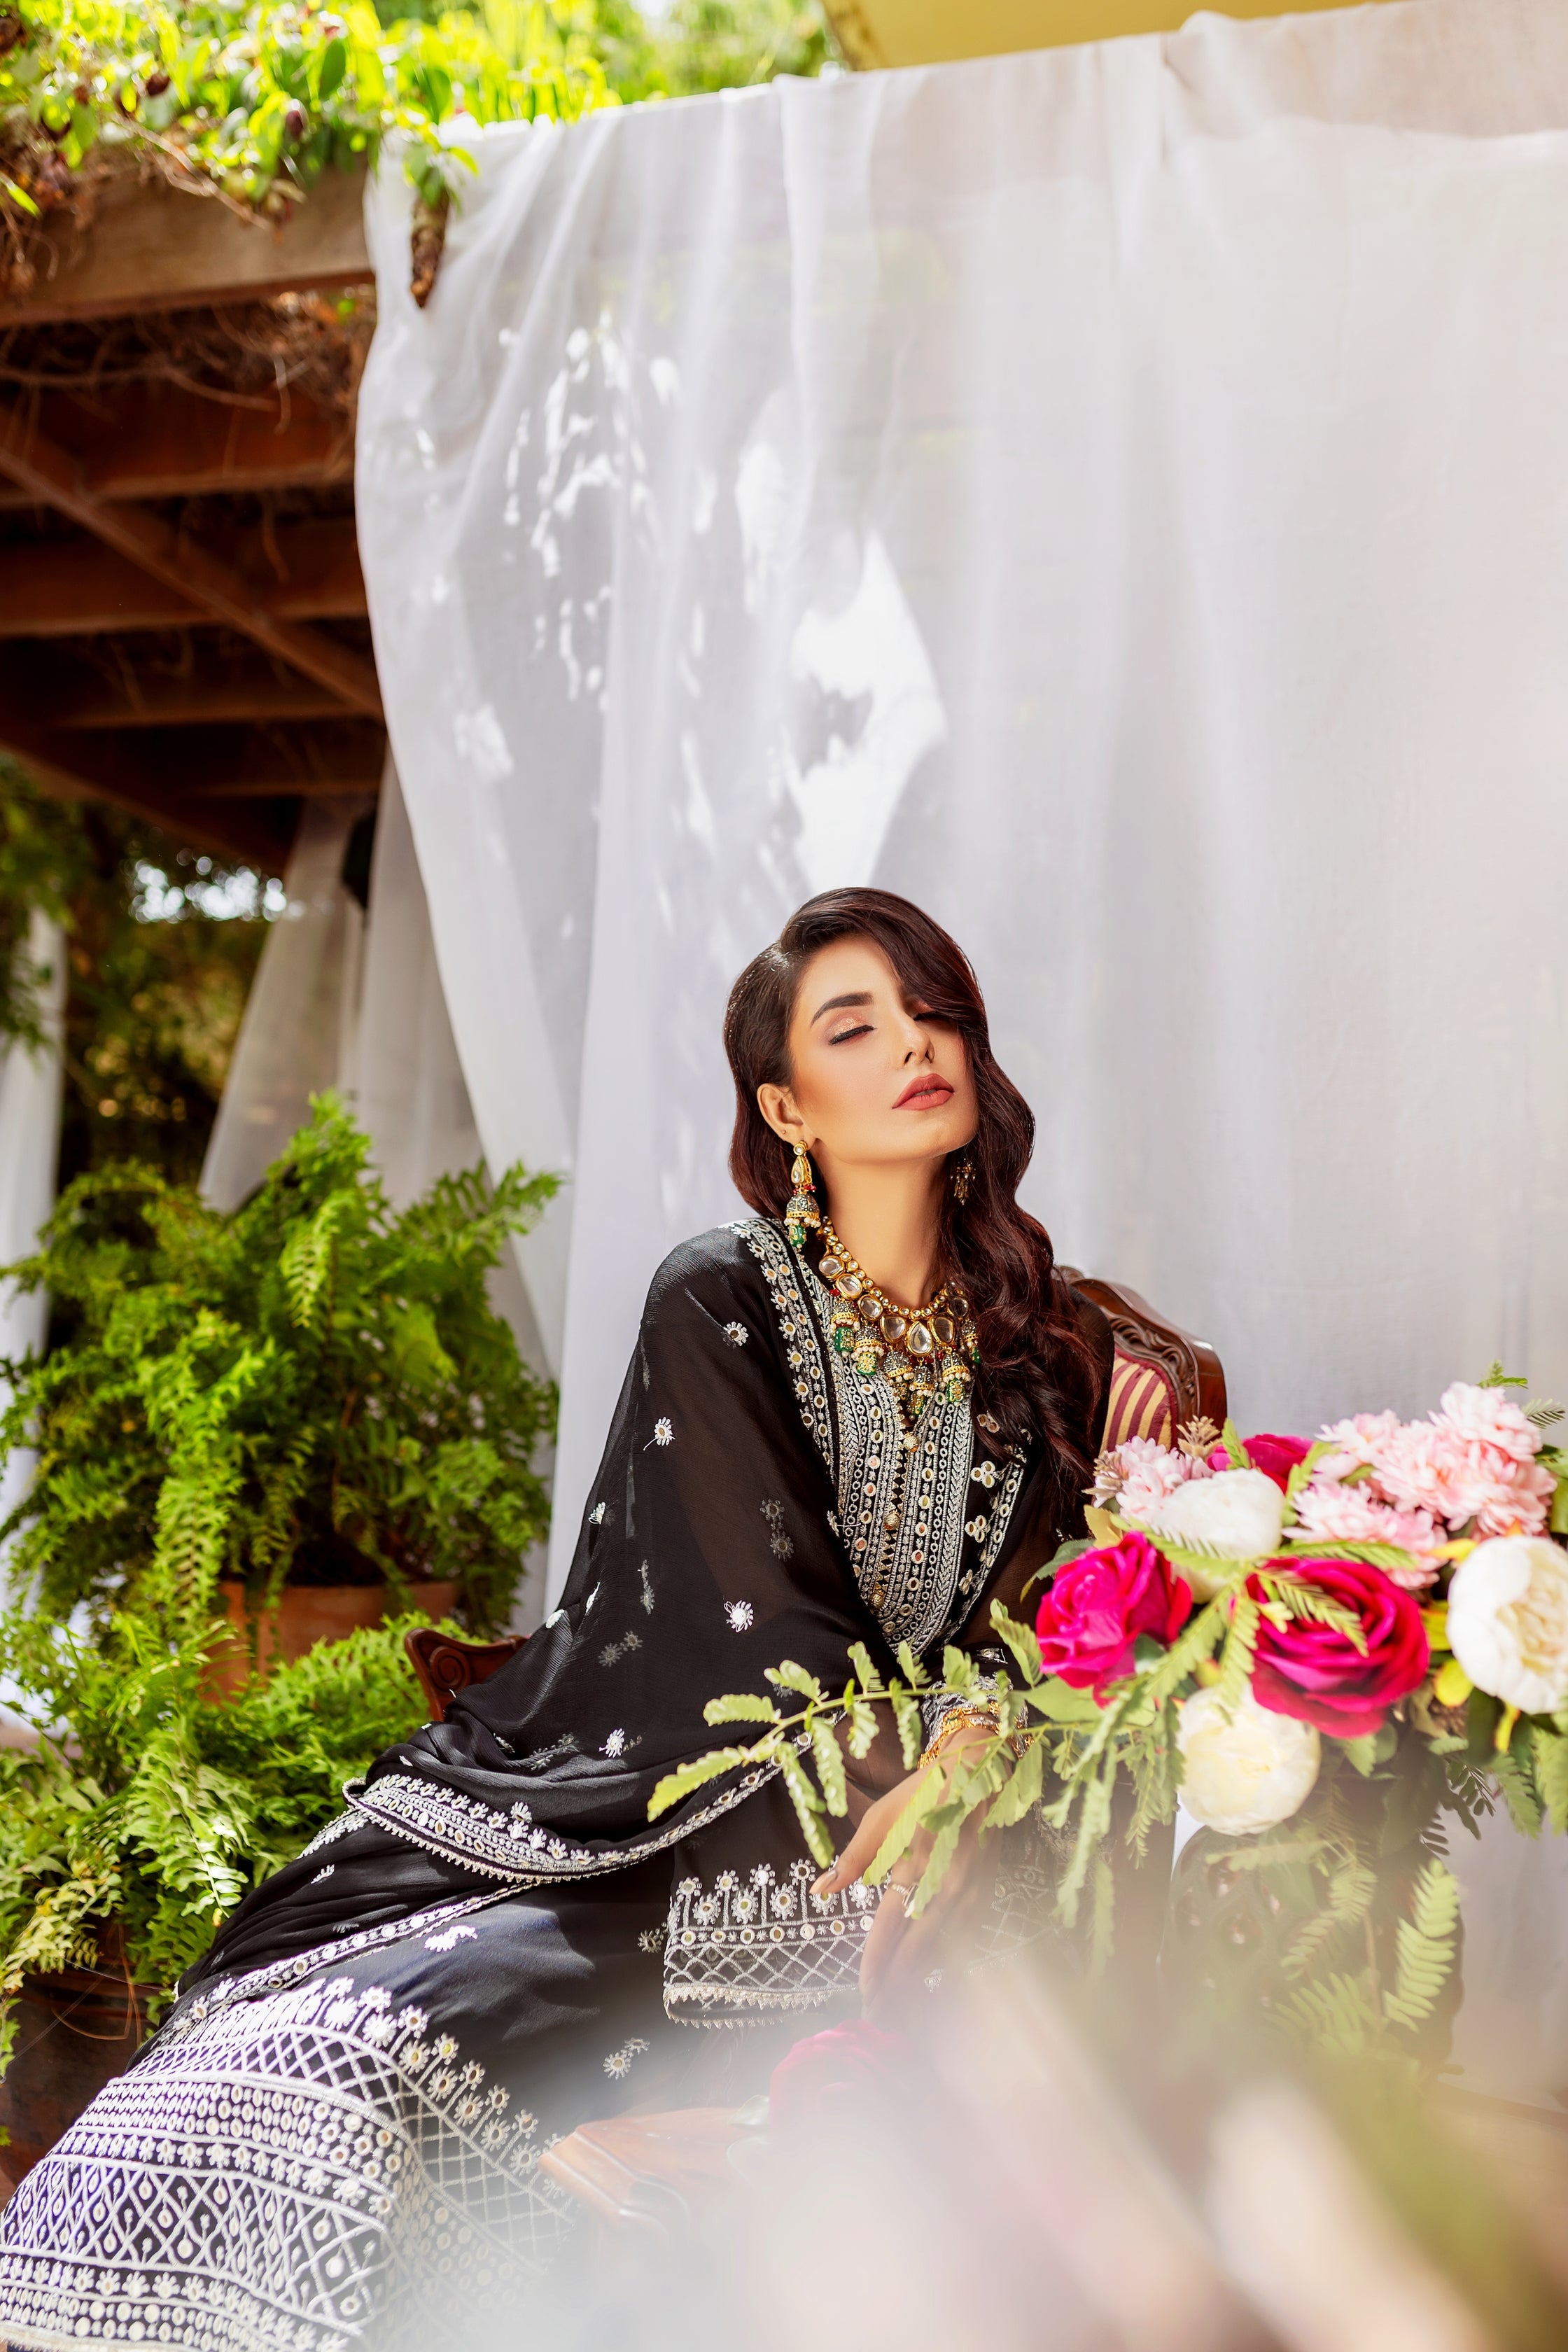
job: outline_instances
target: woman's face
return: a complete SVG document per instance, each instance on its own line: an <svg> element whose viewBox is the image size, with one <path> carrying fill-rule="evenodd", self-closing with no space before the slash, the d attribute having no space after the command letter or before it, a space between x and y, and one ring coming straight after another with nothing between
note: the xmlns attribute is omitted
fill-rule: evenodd
<svg viewBox="0 0 1568 2352"><path fill-rule="evenodd" d="M792 1148L803 1142L816 1156L830 1184L834 1167L939 1160L973 1140L978 1124L977 1101L965 1043L956 1028L906 994L898 975L881 950L864 938L846 938L820 950L805 969L788 1032L792 1084L758 1089L763 1115Z"/></svg>

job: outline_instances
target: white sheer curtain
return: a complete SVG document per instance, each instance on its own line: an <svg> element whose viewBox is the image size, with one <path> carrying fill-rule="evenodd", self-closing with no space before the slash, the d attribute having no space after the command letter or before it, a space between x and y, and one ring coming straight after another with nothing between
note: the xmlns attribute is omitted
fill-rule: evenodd
<svg viewBox="0 0 1568 2352"><path fill-rule="evenodd" d="M26 954L38 977L43 1047L30 1053L16 1040L0 1041L0 1265L15 1263L33 1251L39 1228L53 1206L59 1138L62 1084L62 1025L66 990L65 944L59 927L39 912L33 914ZM49 1304L42 1293L18 1294L10 1284L0 1285L0 1357L18 1358L43 1346ZM0 1466L0 1521L16 1506L30 1475L32 1457L17 1454ZM0 1382L0 1402L10 1392Z"/></svg>
<svg viewBox="0 0 1568 2352"><path fill-rule="evenodd" d="M1550 0L1417 0L1271 25L1202 16L1179 36L706 99L485 136L427 311L405 298L405 188L388 170L371 203L382 320L361 397L358 512L381 671L457 1042L489 1159L570 1168L571 1199L524 1261L542 1330L565 1376L555 1563L566 1556L651 1268L677 1238L731 1213L720 1015L731 976L810 890L872 878L921 899L971 948L989 993L999 1050L1040 1116L1028 1197L1073 1260L1130 1278L1220 1346L1245 1424L1302 1427L1353 1405L1420 1406L1494 1356L1568 1386L1568 936L1559 910L1568 806L1568 15Z"/></svg>
<svg viewBox="0 0 1568 2352"><path fill-rule="evenodd" d="M332 1088L353 1097L357 1071L363 911L341 880L344 856L355 821L374 805L368 794L307 803L284 879L286 902L264 944L204 1162L200 1189L216 1208L230 1210L243 1201L309 1114L310 1095Z"/></svg>

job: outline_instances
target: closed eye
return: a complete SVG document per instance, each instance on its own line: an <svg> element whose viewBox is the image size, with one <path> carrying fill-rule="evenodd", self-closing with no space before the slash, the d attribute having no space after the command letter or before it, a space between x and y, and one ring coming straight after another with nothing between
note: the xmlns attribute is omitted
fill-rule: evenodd
<svg viewBox="0 0 1568 2352"><path fill-rule="evenodd" d="M830 1045L837 1045L864 1034L870 1034L871 1024L860 1022L830 1036L827 1041Z"/></svg>

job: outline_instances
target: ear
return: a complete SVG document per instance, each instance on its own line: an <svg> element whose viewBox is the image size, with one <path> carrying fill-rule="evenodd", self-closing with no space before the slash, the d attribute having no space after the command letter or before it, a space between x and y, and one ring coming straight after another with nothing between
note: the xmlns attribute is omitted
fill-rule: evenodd
<svg viewBox="0 0 1568 2352"><path fill-rule="evenodd" d="M804 1148L809 1151L812 1140L788 1088L769 1083L757 1088L757 1102L764 1120L792 1151Z"/></svg>

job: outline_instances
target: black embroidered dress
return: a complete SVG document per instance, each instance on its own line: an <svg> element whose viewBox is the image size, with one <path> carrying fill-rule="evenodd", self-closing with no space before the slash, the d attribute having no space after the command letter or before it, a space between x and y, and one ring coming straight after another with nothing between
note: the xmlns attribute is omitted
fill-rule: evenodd
<svg viewBox="0 0 1568 2352"><path fill-rule="evenodd" d="M906 1441L890 1390L862 1379L826 1344L829 1291L776 1223L759 1219L704 1235L676 1251L656 1276L561 1608L500 1673L377 1762L340 1818L239 1908L153 2038L21 2186L0 2221L0 2336L19 2346L153 2343L210 2352L342 2352L452 2343L485 2312L511 2311L559 2247L573 2214L537 2161L555 2137L657 2092L662 2105L700 2095L718 2045L681 2026L808 2026L806 2013L853 1992L876 1896L861 1886L824 1901L777 1776L738 1769L650 1826L647 1804L662 1774L716 1744L701 1708L718 1692L763 1688L763 1668L793 1657L832 1684L857 1640L887 1669L899 1642L937 1657L992 1591L1047 1555L1075 1506L1056 1458L1037 1446L1011 1451L958 1406L933 1401ZM778 2042L742 2035L726 2095L763 2087Z"/></svg>

